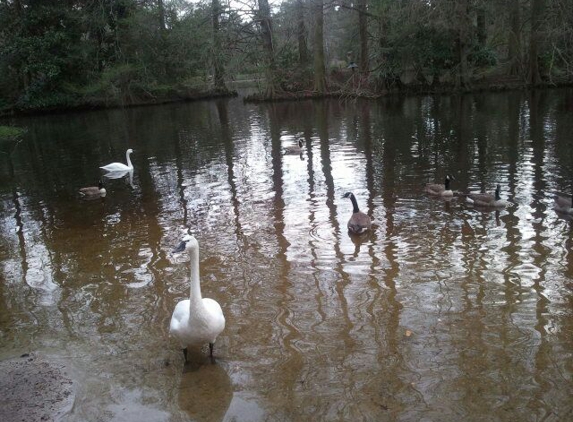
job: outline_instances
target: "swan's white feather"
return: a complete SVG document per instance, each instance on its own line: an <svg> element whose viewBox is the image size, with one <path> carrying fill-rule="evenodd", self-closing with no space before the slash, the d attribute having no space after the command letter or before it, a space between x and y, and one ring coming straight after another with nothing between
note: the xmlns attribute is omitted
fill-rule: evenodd
<svg viewBox="0 0 573 422"><path fill-rule="evenodd" d="M113 172L128 171L133 170L133 166L130 159L130 155L133 151L132 149L128 149L126 152L126 159L127 165L119 162L114 162L101 167L99 168L109 172Z"/></svg>
<svg viewBox="0 0 573 422"><path fill-rule="evenodd" d="M188 235L184 239L182 243L181 249L177 248L176 252L183 250L187 251L191 255L190 292L190 299L186 299L178 302L173 312L170 324L170 334L177 338L184 349L190 346L199 346L207 343L214 344L219 334L225 329L225 319L221 307L215 300L208 298L202 298L200 289L199 270L199 246L196 240L193 236Z"/></svg>
<svg viewBox="0 0 573 422"><path fill-rule="evenodd" d="M217 337L225 329L225 319L220 305L215 301L209 298L203 298L202 301L203 312L197 312L197 309L190 313L190 308L191 304L189 299L181 301L177 304L171 318L170 329L170 333L176 337L180 342L183 348L190 346L201 345L207 343L214 343Z"/></svg>

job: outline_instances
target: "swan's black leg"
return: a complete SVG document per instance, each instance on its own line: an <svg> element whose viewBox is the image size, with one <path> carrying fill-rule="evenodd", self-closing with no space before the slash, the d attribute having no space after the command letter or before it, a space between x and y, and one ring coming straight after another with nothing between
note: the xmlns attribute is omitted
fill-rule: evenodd
<svg viewBox="0 0 573 422"><path fill-rule="evenodd" d="M187 348L184 348L183 351L184 356L185 360L186 363L187 361Z"/></svg>
<svg viewBox="0 0 573 422"><path fill-rule="evenodd" d="M213 355L213 351L214 345L213 343L209 343L210 355L209 354L212 365L216 363L215 358Z"/></svg>

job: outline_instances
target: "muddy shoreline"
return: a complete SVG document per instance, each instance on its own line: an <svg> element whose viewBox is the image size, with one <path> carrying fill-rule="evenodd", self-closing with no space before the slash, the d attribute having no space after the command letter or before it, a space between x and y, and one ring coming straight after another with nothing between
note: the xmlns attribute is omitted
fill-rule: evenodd
<svg viewBox="0 0 573 422"><path fill-rule="evenodd" d="M74 397L74 382L66 375L66 368L62 365L48 360L35 354L24 354L20 357L0 361L0 397L3 403L0 407L0 420L6 422L26 421L26 422L62 420L72 408Z"/></svg>

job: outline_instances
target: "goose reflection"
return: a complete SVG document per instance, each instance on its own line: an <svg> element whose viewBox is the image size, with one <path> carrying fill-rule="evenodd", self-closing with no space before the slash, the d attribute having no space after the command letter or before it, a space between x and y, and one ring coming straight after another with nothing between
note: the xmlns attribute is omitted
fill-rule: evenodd
<svg viewBox="0 0 573 422"><path fill-rule="evenodd" d="M371 226L371 230L362 234L349 236L349 240L350 239L354 246L353 259L357 259L360 254L361 249L364 244L367 248L371 245L376 242L376 232L379 226L374 220Z"/></svg>
<svg viewBox="0 0 573 422"><path fill-rule="evenodd" d="M360 252L361 246L365 239L367 239L370 237L366 234L362 234L364 235L353 236L349 236L349 237L354 245L354 248L353 259L355 259L359 256Z"/></svg>
<svg viewBox="0 0 573 422"><path fill-rule="evenodd" d="M223 420L231 403L233 396L233 392L231 380L223 366L211 364L210 359L199 352L191 349L188 351L194 354L184 368L184 372L181 379L178 402L180 409L188 414L193 421L219 421Z"/></svg>

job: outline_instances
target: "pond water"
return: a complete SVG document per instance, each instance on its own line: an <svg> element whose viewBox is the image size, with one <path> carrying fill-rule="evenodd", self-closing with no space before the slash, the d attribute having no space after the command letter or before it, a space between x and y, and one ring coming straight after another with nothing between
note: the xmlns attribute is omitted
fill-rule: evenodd
<svg viewBox="0 0 573 422"><path fill-rule="evenodd" d="M253 105L234 99L12 119L9 123L29 128L21 143L0 143L0 360L34 351L66 365L76 383L76 399L67 421L293 420L506 421L573 420L573 229L570 219L553 211L553 192L573 189L573 90L550 90L530 93L479 94L460 97L394 97L375 102L333 100ZM170 253L188 230L199 240L203 295L221 303L228 325L215 344L216 364L209 362L207 346L193 352L186 366L179 344L169 337L169 321L176 302L189 296L189 260ZM457 194L449 202L423 193L426 182L442 182L447 173L455 177L451 187L458 192L493 191L498 183L509 207L499 210L476 209ZM134 175L106 180L107 197L89 201L78 197L78 187L97 184L101 165L124 160L126 148L133 148ZM346 226L353 209L344 192L353 191L361 209L373 218L372 232L358 238L349 236ZM282 149L304 138L303 154L284 154Z"/></svg>

